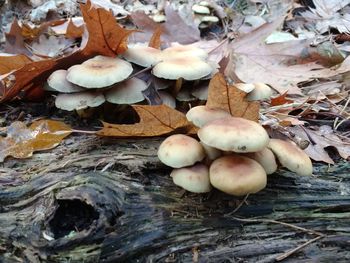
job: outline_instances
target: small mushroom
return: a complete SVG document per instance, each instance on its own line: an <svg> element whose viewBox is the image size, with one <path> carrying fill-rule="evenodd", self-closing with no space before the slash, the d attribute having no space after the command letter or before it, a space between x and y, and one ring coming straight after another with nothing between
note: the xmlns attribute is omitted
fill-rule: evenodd
<svg viewBox="0 0 350 263"><path fill-rule="evenodd" d="M241 118L235 117L228 117L219 119L209 122L198 130L198 136L204 143L208 145L224 151L243 152L254 152L259 151L266 147L269 141L269 137L267 133L263 127L259 124L253 121Z"/></svg>
<svg viewBox="0 0 350 263"><path fill-rule="evenodd" d="M192 45L182 45L177 43L173 43L172 46L167 48L162 51L163 60L166 60L175 58L179 58L196 57L200 59L204 60L208 57L208 53L204 50L200 48L196 47Z"/></svg>
<svg viewBox="0 0 350 263"><path fill-rule="evenodd" d="M234 86L243 91L247 93L249 93L255 89L255 88L254 84L246 83L235 83Z"/></svg>
<svg viewBox="0 0 350 263"><path fill-rule="evenodd" d="M67 70L60 69L62 70L57 70L52 73L47 80L48 84L51 89L51 90L60 92L65 93L72 93L79 92L84 90L83 88L73 84L66 80L67 72Z"/></svg>
<svg viewBox="0 0 350 263"><path fill-rule="evenodd" d="M192 7L192 11L197 14L209 15L210 14L210 10L207 6L195 4Z"/></svg>
<svg viewBox="0 0 350 263"><path fill-rule="evenodd" d="M191 122L198 127L202 127L206 124L210 122L218 119L230 117L230 113L226 112L225 110L219 109L212 109L206 106L200 105L202 106L197 106L192 108L187 112L186 117Z"/></svg>
<svg viewBox="0 0 350 263"><path fill-rule="evenodd" d="M82 63L82 64L73 66L68 69L68 73L66 77L68 81L77 85L87 88L102 88L110 86L116 83L124 80L132 73L133 69L130 63L119 58L113 58L99 55Z"/></svg>
<svg viewBox="0 0 350 263"><path fill-rule="evenodd" d="M134 45L129 44L127 51L123 53L123 57L128 61L143 67L149 67L156 64L160 61L162 60L161 54L161 50L154 48L148 46L144 44L132 44Z"/></svg>
<svg viewBox="0 0 350 263"><path fill-rule="evenodd" d="M271 139L268 146L276 156L281 165L294 172L300 175L308 176L312 175L313 168L312 163L310 159L306 153L297 146L294 142L290 141L286 141L278 139Z"/></svg>
<svg viewBox="0 0 350 263"><path fill-rule="evenodd" d="M205 144L204 142L200 141L200 142L204 149L206 154L205 163L207 164L213 163L211 162L218 158L223 154L221 150L215 148Z"/></svg>
<svg viewBox="0 0 350 263"><path fill-rule="evenodd" d="M89 107L96 107L104 103L105 102L105 98L103 94L98 92L95 92L87 91L85 92L74 93L68 94L58 94L55 101L55 105L57 108L69 111L86 109Z"/></svg>
<svg viewBox="0 0 350 263"><path fill-rule="evenodd" d="M261 165L257 162L249 158L243 156L235 155L227 155L229 156L224 156L217 159L211 164L209 171L210 181L213 186L214 187L228 194L236 196L243 196L248 194L255 193L261 190L266 187L267 180L267 176L265 171Z"/></svg>
<svg viewBox="0 0 350 263"><path fill-rule="evenodd" d="M255 88L250 92L249 93L246 98L247 98L248 101L267 100L271 98L272 94L272 89L267 85L263 83L255 83L253 84Z"/></svg>
<svg viewBox="0 0 350 263"><path fill-rule="evenodd" d="M267 174L271 174L277 171L277 165L275 157L272 151L268 148L264 148L263 150L253 153L247 153L245 156L250 158L258 162L265 170Z"/></svg>
<svg viewBox="0 0 350 263"><path fill-rule="evenodd" d="M196 140L191 137L185 135L179 134L178 134L167 137L161 144L158 150L158 157L160 161L169 166L175 168L181 168L186 166L190 166L204 159L205 155L205 152L202 145Z"/></svg>
<svg viewBox="0 0 350 263"><path fill-rule="evenodd" d="M199 163L192 166L175 169L171 172L170 176L172 177L174 183L188 191L195 193L203 193L210 192L211 188L212 188L210 183L209 176L209 170L207 166L203 164Z"/></svg>

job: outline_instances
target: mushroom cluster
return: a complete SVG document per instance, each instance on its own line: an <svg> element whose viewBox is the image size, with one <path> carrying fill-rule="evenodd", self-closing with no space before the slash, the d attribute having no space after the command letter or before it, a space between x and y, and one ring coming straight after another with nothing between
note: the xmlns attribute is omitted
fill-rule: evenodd
<svg viewBox="0 0 350 263"><path fill-rule="evenodd" d="M194 19L200 29L202 29L206 28L215 23L219 22L219 18L213 13L215 13L213 8L212 7L210 2L206 1L201 1L197 4L192 5L192 11L194 15Z"/></svg>
<svg viewBox="0 0 350 263"><path fill-rule="evenodd" d="M228 194L236 196L243 196L247 194L255 193L265 188L267 181L267 175L276 172L278 164L300 175L308 176L312 174L312 162L305 152L292 142L276 139L270 139L264 128L258 123L238 117L233 117L228 113L219 109L211 109L206 106L198 106L191 109L186 115L189 121L193 122L199 129L197 134L200 141L188 136L179 134L168 137L161 144L158 151L159 160L174 169L171 174L174 183L191 192L200 193L209 192L212 186Z"/></svg>

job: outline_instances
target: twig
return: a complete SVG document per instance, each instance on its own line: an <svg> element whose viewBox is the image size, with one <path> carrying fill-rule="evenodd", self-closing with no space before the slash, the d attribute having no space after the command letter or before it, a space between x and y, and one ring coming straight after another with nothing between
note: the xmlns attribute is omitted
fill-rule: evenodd
<svg viewBox="0 0 350 263"><path fill-rule="evenodd" d="M276 261L281 261L285 259L291 255L307 246L312 243L324 237L324 235L320 235L300 245L295 248L290 250L275 258Z"/></svg>
<svg viewBox="0 0 350 263"><path fill-rule="evenodd" d="M234 214L241 208L244 203L246 203L247 200L249 196L249 194L247 194L244 198L234 210L226 214L226 216L228 216Z"/></svg>

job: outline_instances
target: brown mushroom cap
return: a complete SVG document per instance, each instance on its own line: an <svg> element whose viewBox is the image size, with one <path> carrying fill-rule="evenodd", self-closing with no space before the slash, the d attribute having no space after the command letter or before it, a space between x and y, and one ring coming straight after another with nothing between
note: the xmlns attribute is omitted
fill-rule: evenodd
<svg viewBox="0 0 350 263"><path fill-rule="evenodd" d="M202 106L196 106L192 108L187 112L186 117L191 122L198 127L202 127L208 123L215 120L223 118L231 117L230 113L226 112L225 110L219 109L212 109L206 106L200 105Z"/></svg>
<svg viewBox="0 0 350 263"><path fill-rule="evenodd" d="M263 127L259 124L255 122L241 118L233 117L228 117L215 120L208 123L198 130L198 135L199 139L208 145L224 151L243 152L254 152L259 151L266 147L269 141L269 137L267 133Z"/></svg>
<svg viewBox="0 0 350 263"><path fill-rule="evenodd" d="M272 151L268 148L264 148L263 150L253 153L247 153L246 156L258 162L265 170L267 174L271 174L277 171L277 165L275 157Z"/></svg>
<svg viewBox="0 0 350 263"><path fill-rule="evenodd" d="M294 172L298 174L307 176L312 175L313 168L312 163L310 159L306 153L297 146L294 142L290 141L286 141L278 139L270 139L268 146L276 156L281 164L281 165Z"/></svg>
<svg viewBox="0 0 350 263"><path fill-rule="evenodd" d="M216 188L228 194L239 196L243 196L247 194L255 193L261 190L266 187L267 179L266 172L260 164L253 160L249 158L237 155L227 155L229 156L224 156L217 159L211 164L209 172L210 180L211 184Z"/></svg>
<svg viewBox="0 0 350 263"><path fill-rule="evenodd" d="M191 137L185 135L179 134L175 134L177 135L172 135L166 138L161 144L158 150L158 157L160 161L169 166L175 168L180 168L192 165L199 161L203 160L205 156L205 152L202 145L196 140Z"/></svg>
<svg viewBox="0 0 350 263"><path fill-rule="evenodd" d="M123 57L130 62L134 63L143 67L149 67L156 64L162 60L161 54L161 50L155 48L149 47L143 44L135 44L133 45L129 44L127 51L123 53Z"/></svg>
<svg viewBox="0 0 350 263"><path fill-rule="evenodd" d="M105 98L103 94L102 93L86 91L86 92L73 93L69 94L64 94L62 93L57 95L55 102L55 105L57 108L69 111L87 109L85 108L92 107L96 107L100 105L105 102Z"/></svg>
<svg viewBox="0 0 350 263"><path fill-rule="evenodd" d="M130 63L119 58L113 58L99 55L82 63L82 64L73 66L68 69L67 80L72 83L87 88L100 88L107 87L116 83L124 80L132 73L133 69Z"/></svg>
<svg viewBox="0 0 350 263"><path fill-rule="evenodd" d="M212 72L212 68L209 64L202 60L198 58L194 57L183 57L179 58L174 58L162 61L155 65L152 71L153 75L154 75L160 78L171 79L175 80L181 78L188 80L196 80L206 76Z"/></svg>
<svg viewBox="0 0 350 263"><path fill-rule="evenodd" d="M210 183L209 176L209 170L207 166L203 164L199 163L189 167L175 169L171 172L170 176L173 178L173 182L177 185L183 188L188 191L195 193L201 193L210 192L211 188L212 188Z"/></svg>
<svg viewBox="0 0 350 263"><path fill-rule="evenodd" d="M64 93L70 93L79 92L84 90L83 88L73 84L68 81L67 81L66 77L68 72L66 70L60 69L62 70L57 70L52 73L47 80L49 86L55 91L61 92Z"/></svg>

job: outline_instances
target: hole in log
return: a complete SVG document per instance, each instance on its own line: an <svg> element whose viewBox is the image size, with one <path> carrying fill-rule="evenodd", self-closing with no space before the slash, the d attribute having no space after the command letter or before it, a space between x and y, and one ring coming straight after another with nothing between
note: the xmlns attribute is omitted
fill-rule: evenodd
<svg viewBox="0 0 350 263"><path fill-rule="evenodd" d="M93 222L99 218L99 214L92 206L85 203L80 200L75 199L73 200L58 200L58 207L52 219L49 223L52 232L55 238L60 238L70 234L72 231L79 232L85 229L88 229Z"/></svg>

